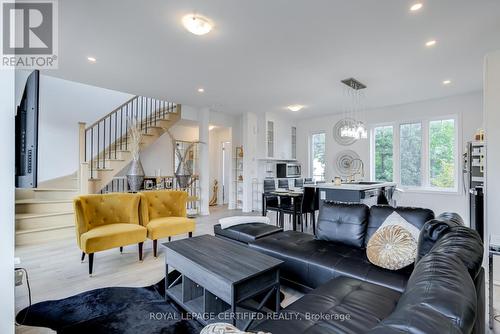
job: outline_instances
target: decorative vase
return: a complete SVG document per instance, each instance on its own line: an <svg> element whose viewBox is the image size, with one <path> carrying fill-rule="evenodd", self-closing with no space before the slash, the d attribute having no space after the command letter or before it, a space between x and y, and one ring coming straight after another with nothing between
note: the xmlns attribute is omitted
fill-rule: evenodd
<svg viewBox="0 0 500 334"><path fill-rule="evenodd" d="M137 192L141 190L145 175L142 164L141 165L140 159L136 159L138 160L132 160L129 170L127 174L127 179L129 187L129 190L133 192Z"/></svg>

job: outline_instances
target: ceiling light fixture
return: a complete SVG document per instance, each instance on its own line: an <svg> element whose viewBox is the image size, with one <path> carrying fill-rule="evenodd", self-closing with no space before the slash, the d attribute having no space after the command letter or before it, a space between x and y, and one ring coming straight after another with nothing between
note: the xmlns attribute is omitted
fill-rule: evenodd
<svg viewBox="0 0 500 334"><path fill-rule="evenodd" d="M451 84L451 80L445 80L441 83L443 83L443 85L447 85Z"/></svg>
<svg viewBox="0 0 500 334"><path fill-rule="evenodd" d="M430 40L425 43L425 44L427 47L431 47L436 45L437 41L435 40Z"/></svg>
<svg viewBox="0 0 500 334"><path fill-rule="evenodd" d="M182 22L185 28L190 32L196 35L204 35L212 30L213 24L210 19L200 15L194 14L189 14L182 17Z"/></svg>
<svg viewBox="0 0 500 334"><path fill-rule="evenodd" d="M92 57L87 57L87 60L92 63L95 63L96 62L96 58Z"/></svg>
<svg viewBox="0 0 500 334"><path fill-rule="evenodd" d="M296 105L291 105L287 106L287 110L288 109L291 111L295 112L299 111L305 107L303 105L295 104Z"/></svg>
<svg viewBox="0 0 500 334"><path fill-rule="evenodd" d="M423 6L423 4L421 3L417 3L413 4L410 8L410 10L415 12L416 11L420 10Z"/></svg>
<svg viewBox="0 0 500 334"><path fill-rule="evenodd" d="M205 89L204 91L204 88L199 88L197 89L198 93L204 93Z"/></svg>

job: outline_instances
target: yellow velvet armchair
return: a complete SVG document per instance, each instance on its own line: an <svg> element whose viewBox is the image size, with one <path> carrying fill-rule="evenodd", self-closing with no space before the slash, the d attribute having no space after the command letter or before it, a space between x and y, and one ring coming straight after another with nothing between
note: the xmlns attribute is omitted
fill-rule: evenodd
<svg viewBox="0 0 500 334"><path fill-rule="evenodd" d="M161 190L159 191L153 191L141 192L141 207L142 223L147 229L147 237L153 241L153 248L154 256L157 257L157 243L158 239L169 237L169 241L172 236L187 233L192 238L192 233L195 229L195 220L187 218L186 211L187 195L186 191Z"/></svg>
<svg viewBox="0 0 500 334"><path fill-rule="evenodd" d="M140 206L141 196L137 194L119 193L108 194L84 195L76 197L74 201L77 243L82 251L82 261L84 260L85 254L89 254L89 275L92 275L94 253L105 250L119 247L121 253L124 246L138 243L139 247L139 260L142 260L142 256L143 242L146 240L147 232L146 228L141 224Z"/></svg>

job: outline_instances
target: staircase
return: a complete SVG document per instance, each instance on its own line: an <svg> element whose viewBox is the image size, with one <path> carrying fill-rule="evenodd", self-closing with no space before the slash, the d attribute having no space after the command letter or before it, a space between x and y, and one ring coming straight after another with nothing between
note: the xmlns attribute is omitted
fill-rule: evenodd
<svg viewBox="0 0 500 334"><path fill-rule="evenodd" d="M65 238L74 238L74 214L72 202L74 197L80 194L105 192L116 176L126 168L133 159L129 147L130 141L128 127L128 122L133 118L137 121L143 135L140 145L142 151L153 143L180 119L181 105L141 96L135 96L90 126L80 123L80 143L79 147L80 159L80 167L76 173L53 180L40 183L39 188L31 189L16 189L16 245L24 245L59 240Z"/></svg>

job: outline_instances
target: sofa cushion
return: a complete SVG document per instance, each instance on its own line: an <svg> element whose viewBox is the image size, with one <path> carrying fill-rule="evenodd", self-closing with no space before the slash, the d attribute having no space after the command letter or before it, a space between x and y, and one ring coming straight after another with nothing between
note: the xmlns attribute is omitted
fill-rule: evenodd
<svg viewBox="0 0 500 334"><path fill-rule="evenodd" d="M449 228L446 234L439 239L429 253L439 253L446 254L451 257L455 257L461 260L466 267L472 279L475 280L482 267L483 257L483 243L477 231L464 226L455 226Z"/></svg>
<svg viewBox="0 0 500 334"><path fill-rule="evenodd" d="M396 212L408 222L415 226L420 231L426 222L434 218L434 214L432 210L420 208L404 207L399 207L395 208L390 206L382 205L375 205L370 208L369 213L369 217L364 244L366 246L371 237L390 215L394 212Z"/></svg>
<svg viewBox="0 0 500 334"><path fill-rule="evenodd" d="M313 235L291 231L286 231L281 233L277 233L251 243L250 247L284 261L280 268L280 274L283 278L308 288L315 288L338 276L346 276L373 283L399 291L403 291L412 269L412 265L397 271L392 271L375 266L369 262L364 249L338 243L314 239Z"/></svg>
<svg viewBox="0 0 500 334"><path fill-rule="evenodd" d="M371 331L370 334L405 333L471 333L476 317L477 303L476 288L462 261L457 256L451 256L446 252L437 252L432 251L418 262L408 282L407 288L401 297L394 312Z"/></svg>
<svg viewBox="0 0 500 334"><path fill-rule="evenodd" d="M186 233L195 231L195 220L190 218L182 217L163 217L161 218L157 218L149 221L147 225L148 237L149 239L154 240Z"/></svg>
<svg viewBox="0 0 500 334"><path fill-rule="evenodd" d="M401 294L396 291L348 277L340 277L329 281L318 288L310 292L281 311L283 318L288 317L288 319L268 320L256 325L253 330L276 333L362 333L366 332L375 326L385 318L389 316L394 309Z"/></svg>
<svg viewBox="0 0 500 334"><path fill-rule="evenodd" d="M320 211L316 231L316 235L319 240L332 241L341 243L357 247L362 247L364 242L369 213L369 207L363 204L352 204L329 202L324 202Z"/></svg>
<svg viewBox="0 0 500 334"><path fill-rule="evenodd" d="M123 223L119 224L110 224L96 227L81 235L80 240L81 249L88 254L104 250L142 242L146 240L146 228L140 225Z"/></svg>
<svg viewBox="0 0 500 334"><path fill-rule="evenodd" d="M417 261L428 253L439 239L446 234L451 227L458 226L462 226L463 222L462 218L456 213L450 213L446 212L441 214L435 219L433 219L425 223L422 229L422 231L419 237L417 251L417 256L416 261Z"/></svg>
<svg viewBox="0 0 500 334"><path fill-rule="evenodd" d="M273 225L262 223L247 223L245 224L237 225L224 229L222 229L220 224L214 225L214 235L245 243L253 242L259 239L278 232L282 231L283 229Z"/></svg>

